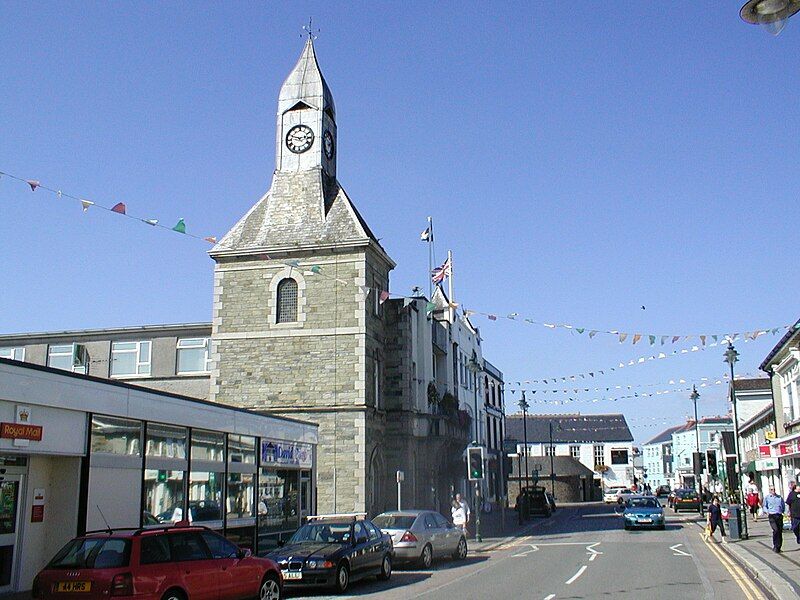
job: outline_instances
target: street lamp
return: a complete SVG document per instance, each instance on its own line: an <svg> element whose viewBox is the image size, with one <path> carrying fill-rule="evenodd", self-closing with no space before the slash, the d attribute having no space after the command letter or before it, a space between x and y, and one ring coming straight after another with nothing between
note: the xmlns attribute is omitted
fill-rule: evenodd
<svg viewBox="0 0 800 600"><path fill-rule="evenodd" d="M739 354L734 347L730 340L724 355L724 362L728 363L730 370L730 378L731 400L733 408L734 442L736 458L734 470L735 472L735 500L738 505L741 500L741 496L740 492L741 486L740 463L739 436L739 431L738 418L734 380L734 365L738 360ZM742 537L746 539L748 535L747 518L746 511L742 511L743 517L743 528Z"/></svg>
<svg viewBox="0 0 800 600"><path fill-rule="evenodd" d="M554 483L555 481L554 464L554 456L553 433L553 423L551 419L549 422L550 464L551 493L555 499Z"/></svg>
<svg viewBox="0 0 800 600"><path fill-rule="evenodd" d="M693 401L694 407L694 419L696 438L696 452L698 456L698 460L700 460L699 455L700 451L699 432L697 405L697 400L699 399L700 395L695 386L693 386L693 390L689 398ZM701 474L697 473L695 475L695 491L699 493L700 492L698 479Z"/></svg>
<svg viewBox="0 0 800 600"><path fill-rule="evenodd" d="M524 389L522 392L522 398L518 404L523 412L523 427L525 466L525 486L529 488L529 474L530 472L528 466L528 449L527 426L527 411L529 407L526 398L526 393Z"/></svg>
<svg viewBox="0 0 800 600"><path fill-rule="evenodd" d="M764 26L772 35L778 35L783 29L788 19L800 10L800 0L749 0L740 8L740 17L746 22L750 24L756 24Z"/></svg>
<svg viewBox="0 0 800 600"><path fill-rule="evenodd" d="M476 352L473 350L472 356L468 362L467 367L473 376L474 401L475 415L475 436L473 446L480 446L479 435L478 391L479 378L477 375L481 370L480 364L477 360ZM481 542L482 538L480 532L482 500L481 499L481 480L476 480L475 483L476 537L476 541Z"/></svg>

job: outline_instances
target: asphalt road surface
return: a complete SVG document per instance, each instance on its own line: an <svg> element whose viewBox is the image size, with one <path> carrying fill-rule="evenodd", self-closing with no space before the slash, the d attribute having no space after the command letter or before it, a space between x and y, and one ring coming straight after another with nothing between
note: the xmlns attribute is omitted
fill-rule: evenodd
<svg viewBox="0 0 800 600"><path fill-rule="evenodd" d="M725 599L768 600L768 595L760 589L715 545L706 544L700 536L701 528L692 522L700 515L683 513L676 516L668 509L666 531L624 531L620 517L608 505L587 504L561 508L549 519L537 519L530 535L505 541L493 550L470 554L465 561L438 561L430 571L396 569L389 582L378 582L373 578L356 583L341 597L328 592L289 591L288 598L330 598L387 599L463 600L494 598L554 600L563 599L644 598L648 600Z"/></svg>

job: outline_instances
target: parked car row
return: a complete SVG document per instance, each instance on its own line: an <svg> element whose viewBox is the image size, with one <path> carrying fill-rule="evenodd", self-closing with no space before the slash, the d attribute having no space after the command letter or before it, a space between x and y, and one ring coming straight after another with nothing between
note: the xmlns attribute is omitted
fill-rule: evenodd
<svg viewBox="0 0 800 600"><path fill-rule="evenodd" d="M37 600L63 600L76 597L101 600L116 596L136 596L141 600L238 600L243 599L280 600L286 587L330 587L343 594L355 580L374 576L383 581L390 579L394 561L412 563L428 569L437 558L465 559L468 551L465 533L435 511L400 511L385 513L370 521L362 514L310 516L287 542L264 557L253 556L250 550L240 548L212 530L183 521L173 524L127 529L110 529L88 533L70 540L34 579L31 597ZM190 563L192 568L177 568L179 563Z"/></svg>

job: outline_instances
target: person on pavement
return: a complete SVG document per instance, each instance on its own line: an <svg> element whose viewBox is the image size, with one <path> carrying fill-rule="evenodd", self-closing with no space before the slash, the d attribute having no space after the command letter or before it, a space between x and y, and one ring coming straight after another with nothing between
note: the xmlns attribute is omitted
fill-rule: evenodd
<svg viewBox="0 0 800 600"><path fill-rule="evenodd" d="M758 521L758 514L761 503L758 493L754 486L749 488L746 497L746 503L755 521Z"/></svg>
<svg viewBox="0 0 800 600"><path fill-rule="evenodd" d="M722 516L722 511L720 505L720 501L718 497L714 496L709 506L707 519L710 527L710 532L709 537L714 541L714 533L718 527L721 535L722 544L727 542Z"/></svg>
<svg viewBox="0 0 800 600"><path fill-rule="evenodd" d="M770 486L768 495L764 498L763 507L768 517L771 528L773 532L773 551L777 553L781 553L782 542L783 520L783 515L785 511L785 503L782 497L776 494L774 486Z"/></svg>
<svg viewBox="0 0 800 600"><path fill-rule="evenodd" d="M453 501L451 512L454 526L462 530L465 536L468 536L467 526L470 516L470 510L469 506L465 500L463 500L461 494L457 493Z"/></svg>
<svg viewBox="0 0 800 600"><path fill-rule="evenodd" d="M793 490L790 491L785 502L789 507L791 522L791 530L795 535L797 543L800 544L800 484L796 484Z"/></svg>

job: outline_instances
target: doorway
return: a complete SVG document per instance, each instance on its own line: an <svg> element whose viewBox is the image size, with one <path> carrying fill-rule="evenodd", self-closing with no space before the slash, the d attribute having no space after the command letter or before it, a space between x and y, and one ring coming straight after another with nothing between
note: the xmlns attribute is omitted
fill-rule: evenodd
<svg viewBox="0 0 800 600"><path fill-rule="evenodd" d="M2 474L0 481L0 593L8 592L13 590L13 577L15 566L15 553L19 528L24 474Z"/></svg>

